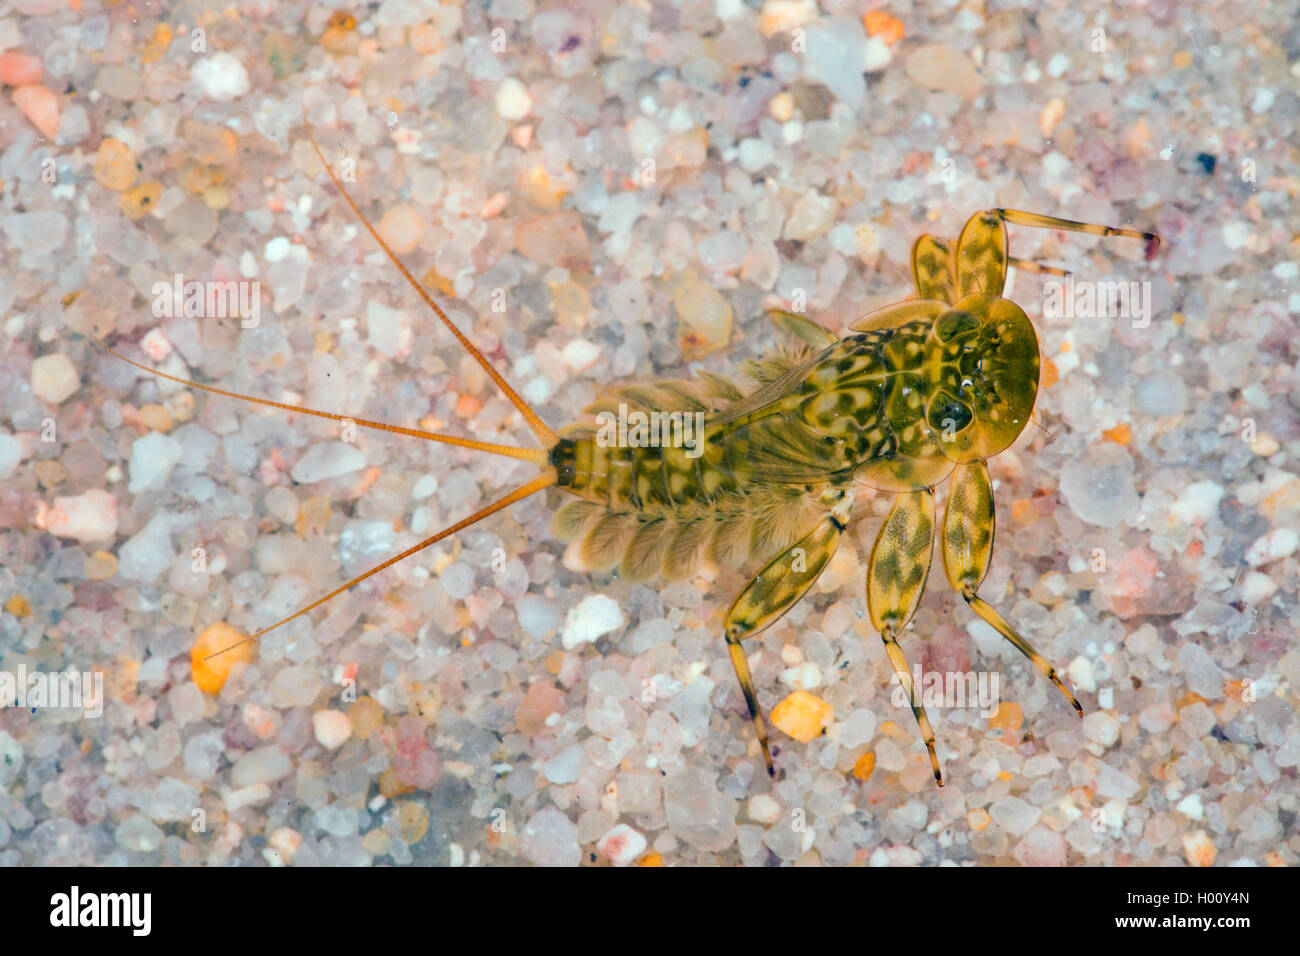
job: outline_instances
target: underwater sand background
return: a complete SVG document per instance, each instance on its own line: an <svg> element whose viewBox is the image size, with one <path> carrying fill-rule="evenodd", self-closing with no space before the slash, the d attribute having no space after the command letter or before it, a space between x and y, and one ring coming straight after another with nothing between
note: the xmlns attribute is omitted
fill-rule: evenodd
<svg viewBox="0 0 1300 956"><path fill-rule="evenodd" d="M1296 171L1300 31L1295 4L1049 4L655 3L383 3L361 10L277 3L136 5L19 0L0 21L0 172L5 250L0 280L0 670L103 672L104 710L8 707L0 711L0 864L893 864L1271 865L1296 862L1299 652L1294 645L1300 519ZM458 321L553 428L574 420L601 385L730 369L778 344L762 310L805 298L807 314L831 330L910 293L909 247L922 231L952 238L977 209L1008 207L1159 232L1166 244L1150 263L1137 242L1011 227L1011 254L1073 269L1078 280L1149 282L1150 318L1045 315L1045 277L1015 273L1009 293L1037 323L1044 361L1038 421L992 465L999 520L992 572L980 591L1068 678L1086 709L1081 723L1043 677L963 606L938 574L902 644L913 665L998 676L1003 710L930 709L948 785L936 790L910 710L891 701L891 669L863 611L864 558L889 497L861 504L857 549L845 547L809 597L747 649L765 712L800 688L823 702L826 733L802 744L774 729L779 779L767 779L719 631L742 574L650 587L569 571L547 525L559 493L539 495L375 577L314 613L266 636L213 694L194 683L195 637L215 624L253 632L527 480L532 466L364 430L342 443L338 425L175 388L96 350L89 332L162 369L250 394L383 421L526 445L532 435L361 230L302 136L304 108L330 161L351 163L353 194ZM257 282L260 321L154 316L155 284L185 279Z"/></svg>

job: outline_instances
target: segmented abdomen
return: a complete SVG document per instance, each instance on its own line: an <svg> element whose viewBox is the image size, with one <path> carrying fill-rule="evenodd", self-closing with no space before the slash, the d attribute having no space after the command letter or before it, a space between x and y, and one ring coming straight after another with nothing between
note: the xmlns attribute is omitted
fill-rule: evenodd
<svg viewBox="0 0 1300 956"><path fill-rule="evenodd" d="M679 577L692 573L703 557L723 566L735 566L752 558L769 558L804 534L819 517L815 502L822 489L861 480L889 491L927 487L951 469L923 417L934 369L927 363L926 341L930 323L915 322L903 327L853 335L790 367L786 376L706 416L702 448L603 441L593 430L560 441L550 452L558 486L585 500L566 503L556 514L555 531L562 539L578 539L579 559L591 571L618 565L626 578Z"/></svg>

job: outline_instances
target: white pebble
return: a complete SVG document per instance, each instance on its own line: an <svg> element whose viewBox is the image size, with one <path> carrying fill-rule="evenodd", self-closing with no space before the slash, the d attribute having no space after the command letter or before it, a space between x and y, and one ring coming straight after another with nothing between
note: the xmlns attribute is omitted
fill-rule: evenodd
<svg viewBox="0 0 1300 956"><path fill-rule="evenodd" d="M370 345L388 358L400 358L409 352L413 336L409 320L405 311L392 308L372 299L367 305L367 324Z"/></svg>
<svg viewBox="0 0 1300 956"><path fill-rule="evenodd" d="M565 785L573 783L578 779L586 756L584 747L580 744L575 743L570 745L554 757L547 761L542 769L542 773L549 782L556 785Z"/></svg>
<svg viewBox="0 0 1300 956"><path fill-rule="evenodd" d="M821 670L814 664L810 662L805 662L785 670L780 675L781 682L787 686L797 689L811 690L821 686L823 678Z"/></svg>
<svg viewBox="0 0 1300 956"><path fill-rule="evenodd" d="M1248 563L1254 566L1266 564L1278 559L1287 557L1294 553L1300 545L1300 533L1290 528L1277 528L1256 540L1247 550L1245 557Z"/></svg>
<svg viewBox="0 0 1300 956"><path fill-rule="evenodd" d="M989 808L989 813L993 820L1009 832L1017 836L1021 836L1028 832L1042 815L1040 809L1014 796L1005 796L994 802Z"/></svg>
<svg viewBox="0 0 1300 956"><path fill-rule="evenodd" d="M291 241L287 236L280 235L268 240L264 247L264 258L269 263L275 263L284 259L290 253Z"/></svg>
<svg viewBox="0 0 1300 956"><path fill-rule="evenodd" d="M337 477L357 471L364 467L366 462L365 455L353 445L336 441L317 443L311 446L292 468L291 473L294 480L302 484L308 484Z"/></svg>
<svg viewBox="0 0 1300 956"><path fill-rule="evenodd" d="M1223 674L1217 664L1207 651L1197 643L1187 643L1179 650L1177 658L1188 686L1191 690L1207 700L1216 700L1223 698Z"/></svg>
<svg viewBox="0 0 1300 956"><path fill-rule="evenodd" d="M136 814L121 822L114 832L114 839L117 844L127 850L144 853L153 852L161 846L165 838L164 832L143 814Z"/></svg>
<svg viewBox="0 0 1300 956"><path fill-rule="evenodd" d="M230 770L230 780L238 789L260 783L268 784L289 775L293 770L293 764L288 755L277 746L271 745L252 750L240 757Z"/></svg>
<svg viewBox="0 0 1300 956"><path fill-rule="evenodd" d="M1269 113L1274 103L1276 94L1274 90L1264 87L1260 87L1256 91L1250 105L1252 112L1259 114Z"/></svg>
<svg viewBox="0 0 1300 956"><path fill-rule="evenodd" d="M313 727L316 739L324 747L329 750L335 750L350 738L352 731L352 727L349 717L340 711L331 709L317 711L313 716Z"/></svg>
<svg viewBox="0 0 1300 956"><path fill-rule="evenodd" d="M763 794L752 797L747 804L747 814L750 819L758 823L769 824L775 823L781 815L781 808L778 802L770 796Z"/></svg>
<svg viewBox="0 0 1300 956"><path fill-rule="evenodd" d="M554 807L546 807L533 815L521 830L519 844L520 854L536 865L550 867L562 866L577 867L581 861L582 853L576 825L561 811Z"/></svg>
<svg viewBox="0 0 1300 956"><path fill-rule="evenodd" d="M1250 227L1246 222L1239 220L1230 220L1222 225L1222 235L1224 243L1231 251L1237 249L1244 245L1250 234Z"/></svg>
<svg viewBox="0 0 1300 956"><path fill-rule="evenodd" d="M9 478L15 471L22 458L22 442L18 437L8 433L0 433L0 480Z"/></svg>
<svg viewBox="0 0 1300 956"><path fill-rule="evenodd" d="M868 37L865 44L862 65L862 71L867 73L876 72L884 69L892 60L892 50L879 36Z"/></svg>
<svg viewBox="0 0 1300 956"><path fill-rule="evenodd" d="M413 485L411 493L412 498L416 500L422 500L427 498L434 494L438 488L438 479L434 476L430 474L425 474L418 478Z"/></svg>
<svg viewBox="0 0 1300 956"><path fill-rule="evenodd" d="M1113 716L1103 711L1087 715L1084 720L1084 734L1090 740L1104 747L1110 747L1118 740L1120 729L1120 722Z"/></svg>
<svg viewBox="0 0 1300 956"><path fill-rule="evenodd" d="M852 749L869 742L875 734L876 728L876 718L873 711L866 709L857 709L835 727L835 734L841 746Z"/></svg>
<svg viewBox="0 0 1300 956"><path fill-rule="evenodd" d="M171 708L173 720L180 726L202 719L204 714L205 706L203 694L195 684L187 682L175 685L168 693L168 700Z"/></svg>
<svg viewBox="0 0 1300 956"><path fill-rule="evenodd" d="M772 146L764 140L756 138L743 139L739 146L738 159L741 168L747 172L757 172L773 161L775 154Z"/></svg>
<svg viewBox="0 0 1300 956"><path fill-rule="evenodd" d="M1269 599L1278 590L1279 584L1267 575L1256 571L1250 571L1243 579L1240 586L1241 597L1244 602L1251 605L1259 604Z"/></svg>
<svg viewBox="0 0 1300 956"><path fill-rule="evenodd" d="M153 581L171 565L175 557L171 542L172 517L168 512L160 511L154 514L144 528L126 542L119 550L119 573L123 578L147 583Z"/></svg>
<svg viewBox="0 0 1300 956"><path fill-rule="evenodd" d="M1176 806L1176 810L1186 816L1190 819L1198 821L1202 819L1204 810L1201 796L1197 793L1192 793L1182 799Z"/></svg>
<svg viewBox="0 0 1300 956"><path fill-rule="evenodd" d="M227 791L224 795L225 808L228 813L234 813L241 809L268 800L271 794L269 786L263 782L245 787Z"/></svg>
<svg viewBox="0 0 1300 956"><path fill-rule="evenodd" d="M1127 805L1126 800L1112 799L1103 804L1102 808L1103 814L1103 823L1109 828L1117 829L1123 825L1125 812Z"/></svg>
<svg viewBox="0 0 1300 956"><path fill-rule="evenodd" d="M1054 78L1062 76L1069 68L1070 64L1069 58L1063 53L1058 52L1049 59L1047 66L1046 71L1049 76Z"/></svg>
<svg viewBox="0 0 1300 956"><path fill-rule="evenodd" d="M1190 525L1198 521L1204 522L1216 514L1225 490L1221 484L1208 480L1193 483L1180 492L1176 501L1170 509L1171 516L1177 518L1184 524Z"/></svg>
<svg viewBox="0 0 1300 956"><path fill-rule="evenodd" d="M575 339L567 344L562 351L562 358L566 365L575 372L582 372L594 365L599 358L601 353L600 347L584 339Z"/></svg>
<svg viewBox="0 0 1300 956"><path fill-rule="evenodd" d="M169 435L158 432L151 432L133 441L128 471L129 477L128 490L132 495L147 490L161 490L174 466L180 461L184 449L181 443Z"/></svg>
<svg viewBox="0 0 1300 956"><path fill-rule="evenodd" d="M54 353L36 358L31 365L30 379L33 392L40 400L53 404L59 404L76 392L81 383L75 367L70 359L62 353Z"/></svg>
<svg viewBox="0 0 1300 956"><path fill-rule="evenodd" d="M52 508L46 517L45 529L59 537L73 538L83 541L99 541L112 538L117 532L117 501L109 492L99 489L92 489L79 496L57 497Z"/></svg>
<svg viewBox="0 0 1300 956"><path fill-rule="evenodd" d="M319 670L311 664L287 666L278 671L267 687L267 697L272 706L282 709L286 709L299 706L309 706L320 692L323 685Z"/></svg>
<svg viewBox="0 0 1300 956"><path fill-rule="evenodd" d="M496 92L495 103L498 114L504 119L513 121L521 119L529 113L533 106L533 101L525 85L515 77L508 77L501 83Z"/></svg>
<svg viewBox="0 0 1300 956"><path fill-rule="evenodd" d="M561 643L565 649L570 650L584 643L594 642L600 637L624 626L625 621L622 611L617 602L607 596L597 594L585 598L567 614Z"/></svg>
<svg viewBox="0 0 1300 956"><path fill-rule="evenodd" d="M1078 656L1068 666L1067 673L1073 686L1077 689L1090 693L1096 690L1093 665L1086 657Z"/></svg>

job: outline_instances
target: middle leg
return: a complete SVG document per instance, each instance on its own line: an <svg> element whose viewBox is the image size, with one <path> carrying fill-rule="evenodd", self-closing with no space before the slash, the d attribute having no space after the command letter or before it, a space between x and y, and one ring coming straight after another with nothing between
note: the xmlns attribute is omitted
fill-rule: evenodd
<svg viewBox="0 0 1300 956"><path fill-rule="evenodd" d="M934 776L939 786L944 785L935 747L935 737L897 636L914 615L924 591L933 553L934 503L933 491L926 489L899 494L873 546L869 563L867 582L868 608L873 624L880 633L889 659L902 686L906 692L927 748Z"/></svg>

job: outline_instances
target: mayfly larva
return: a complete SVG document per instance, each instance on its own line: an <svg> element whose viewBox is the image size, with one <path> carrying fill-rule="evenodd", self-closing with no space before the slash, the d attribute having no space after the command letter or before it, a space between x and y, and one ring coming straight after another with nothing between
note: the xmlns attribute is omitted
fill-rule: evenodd
<svg viewBox="0 0 1300 956"><path fill-rule="evenodd" d="M933 556L936 484L951 479L941 532L942 561L949 583L978 614L1040 669L1082 715L1078 701L1050 665L977 592L991 564L995 505L986 461L1012 445L1031 419L1040 379L1036 330L1020 307L1002 296L1009 264L1031 272L1057 271L1007 255L1007 224L1144 239L1150 256L1160 243L1156 235L1001 208L971 216L955 244L925 234L913 245L912 262L916 296L859 318L842 340L794 313L773 312L775 324L799 343L797 349L750 364L750 391L718 375L620 388L587 409L593 416L616 409L702 418L701 433L676 443L619 441L589 422L553 432L455 325L384 241L333 171L308 128L306 135L334 185L401 274L522 415L543 447L535 449L501 445L402 427L251 397L158 372L113 352L137 368L187 386L244 401L534 462L541 471L534 479L246 639L251 642L395 563L538 491L554 486L575 496L554 514L556 536L574 541L588 571L613 570L630 580L687 578L706 561L721 568L764 562L725 612L724 635L769 774L775 771L743 643L772 625L805 595L829 563L850 523L856 484L896 496L869 556L866 591L869 614L918 721L936 780L943 784L933 733L897 638L919 606Z"/></svg>

